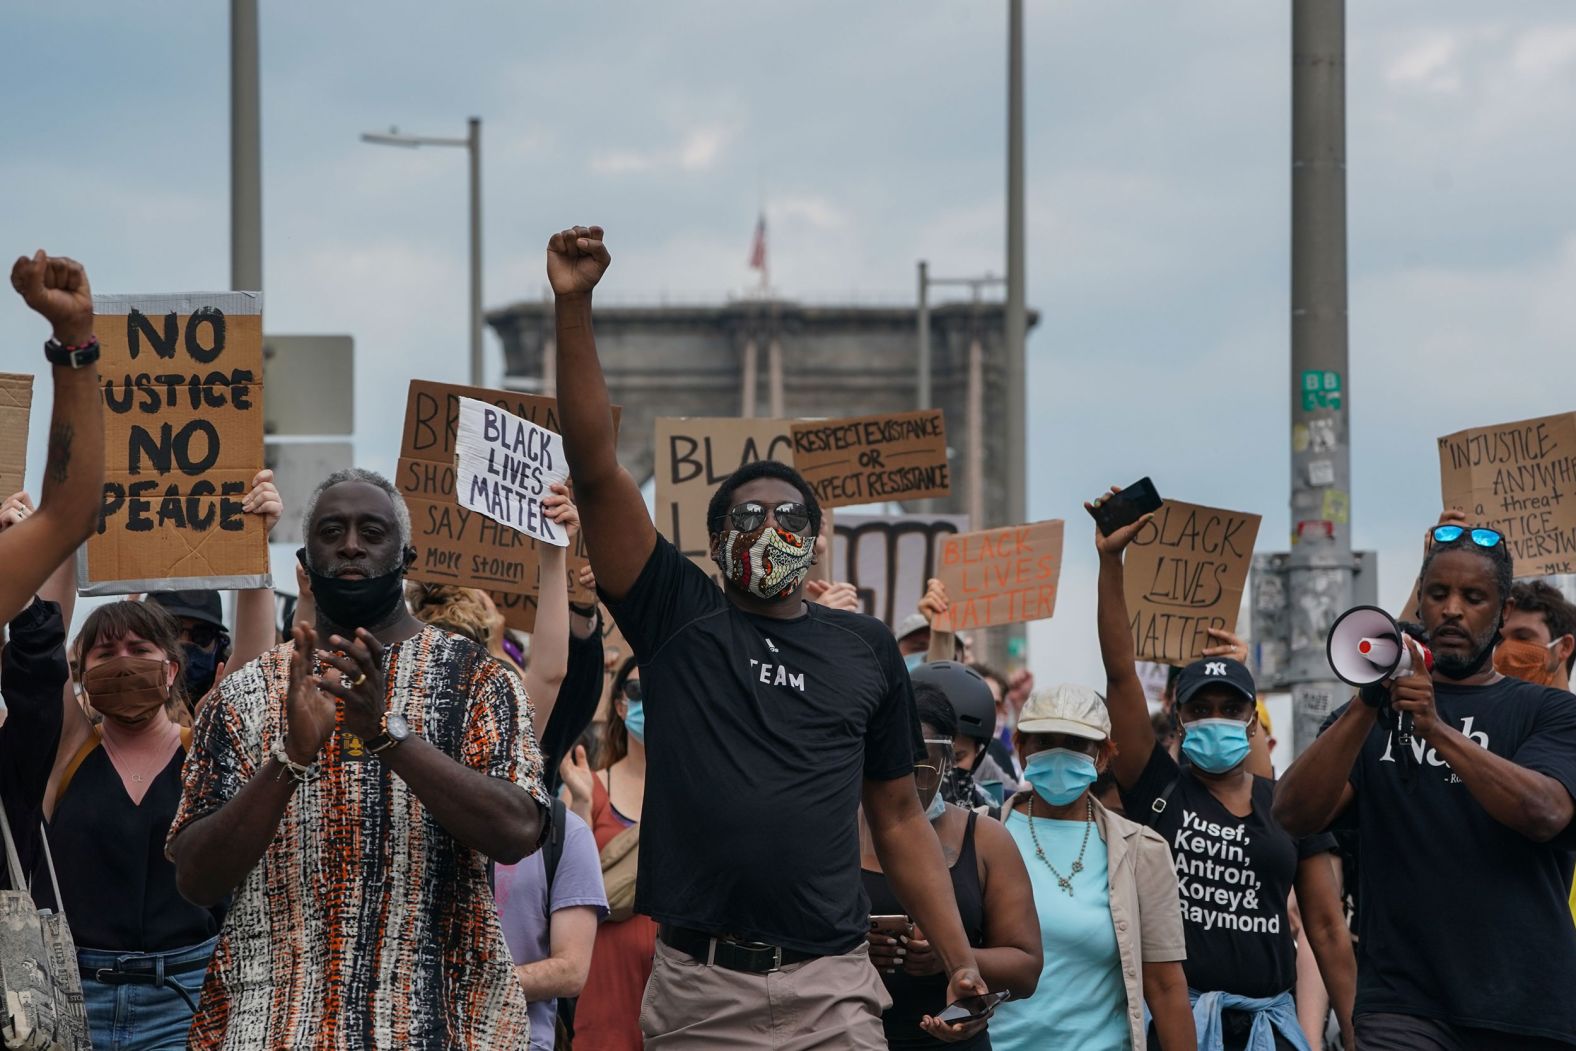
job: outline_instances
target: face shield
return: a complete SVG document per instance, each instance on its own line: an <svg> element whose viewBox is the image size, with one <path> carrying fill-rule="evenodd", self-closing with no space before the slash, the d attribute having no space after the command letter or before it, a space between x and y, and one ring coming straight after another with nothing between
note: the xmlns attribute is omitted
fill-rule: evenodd
<svg viewBox="0 0 1576 1051"><path fill-rule="evenodd" d="M952 769L953 763L953 741L947 738L924 738L926 755L924 761L915 767L914 776L921 806L929 809L936 799L941 785Z"/></svg>

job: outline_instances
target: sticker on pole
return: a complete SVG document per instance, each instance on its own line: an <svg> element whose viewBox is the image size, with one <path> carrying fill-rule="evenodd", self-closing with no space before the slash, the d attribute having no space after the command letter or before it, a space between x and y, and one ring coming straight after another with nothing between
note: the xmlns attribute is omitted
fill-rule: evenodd
<svg viewBox="0 0 1576 1051"><path fill-rule="evenodd" d="M499 408L471 398L461 398L456 447L456 494L462 506L543 542L567 548L567 533L548 517L542 504L553 484L564 482L569 475L560 435Z"/></svg>

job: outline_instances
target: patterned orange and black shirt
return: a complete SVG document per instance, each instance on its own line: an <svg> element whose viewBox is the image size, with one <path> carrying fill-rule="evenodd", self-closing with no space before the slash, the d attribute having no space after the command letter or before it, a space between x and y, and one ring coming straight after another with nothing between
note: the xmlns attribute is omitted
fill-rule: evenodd
<svg viewBox="0 0 1576 1051"><path fill-rule="evenodd" d="M207 978L189 1047L235 1049L506 1049L528 1045L527 1004L500 929L482 855L454 840L426 810L408 786L374 757L350 758L335 735L318 761L322 777L294 791L274 841L234 895ZM546 807L530 705L519 682L472 642L430 627L385 651L389 711L403 714L414 732L464 765L519 785ZM228 676L199 712L184 775L184 794L168 839L233 798L258 770L282 733L292 644L287 642Z"/></svg>

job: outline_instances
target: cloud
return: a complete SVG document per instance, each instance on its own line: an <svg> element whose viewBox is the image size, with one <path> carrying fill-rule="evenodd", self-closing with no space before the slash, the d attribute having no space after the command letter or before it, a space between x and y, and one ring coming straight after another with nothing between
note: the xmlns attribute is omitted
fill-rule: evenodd
<svg viewBox="0 0 1576 1051"><path fill-rule="evenodd" d="M734 129L720 124L689 129L674 144L647 150L611 150L592 156L589 163L594 174L612 176L674 172L698 173L708 171L717 166L735 133Z"/></svg>

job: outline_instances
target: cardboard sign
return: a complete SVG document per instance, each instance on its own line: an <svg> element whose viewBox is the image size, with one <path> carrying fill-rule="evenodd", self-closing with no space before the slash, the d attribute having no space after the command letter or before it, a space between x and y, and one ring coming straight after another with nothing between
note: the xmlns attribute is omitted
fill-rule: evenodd
<svg viewBox="0 0 1576 1051"><path fill-rule="evenodd" d="M794 464L815 491L822 506L836 507L892 500L913 500L947 495L951 490L944 419L940 409L910 412L821 421L800 421L792 426Z"/></svg>
<svg viewBox="0 0 1576 1051"><path fill-rule="evenodd" d="M78 588L83 595L122 594L175 587L233 589L271 586L265 525L260 517L242 512L242 502L264 460L261 298L256 292L225 292L176 295L99 295L94 297L105 415L106 469L98 530L78 554Z"/></svg>
<svg viewBox="0 0 1576 1051"><path fill-rule="evenodd" d="M516 392L415 380L410 385L395 483L409 504L417 559L407 575L412 579L488 590L512 627L529 632L534 625L540 563L534 539L482 514L461 507L456 495L456 453L461 400L470 397L558 433L556 400ZM582 536L577 538L567 561L572 601L591 602L594 596L578 587L578 569L587 562ZM620 409L613 409L616 426Z"/></svg>
<svg viewBox="0 0 1576 1051"><path fill-rule="evenodd" d="M1207 629L1235 630L1261 516L1168 500L1128 547L1125 559L1125 598L1132 623L1137 659L1184 666L1199 658L1212 643Z"/></svg>
<svg viewBox="0 0 1576 1051"><path fill-rule="evenodd" d="M706 516L709 503L718 486L744 464L761 460L771 460L794 465L790 429L794 421L750 418L658 418L655 422L654 465L655 489L655 525L674 546L721 585L721 574L710 558Z"/></svg>
<svg viewBox="0 0 1576 1051"><path fill-rule="evenodd" d="M944 540L938 577L947 589L950 609L932 622L936 630L956 632L1050 618L1053 614L1062 559L1064 521L1050 521L958 535Z"/></svg>
<svg viewBox="0 0 1576 1051"><path fill-rule="evenodd" d="M0 501L24 488L26 456L32 399L33 375L0 373Z"/></svg>
<svg viewBox="0 0 1576 1051"><path fill-rule="evenodd" d="M864 612L878 618L894 629L905 617L915 612L929 579L937 575L943 543L950 537L968 530L968 517L960 515L908 515L886 516L838 514L834 529L835 540L828 563L828 580L851 582L859 592Z"/></svg>
<svg viewBox="0 0 1576 1051"><path fill-rule="evenodd" d="M506 411L470 398L462 398L456 444L457 494L462 507L480 513L540 541L560 547L568 547L568 533L549 518L542 501L551 494L551 486L562 483L569 477L562 441L557 434Z"/></svg>
<svg viewBox="0 0 1576 1051"><path fill-rule="evenodd" d="M1438 439L1444 507L1465 511L1472 524L1499 530L1513 558L1516 577L1576 573L1576 412L1461 431Z"/></svg>

